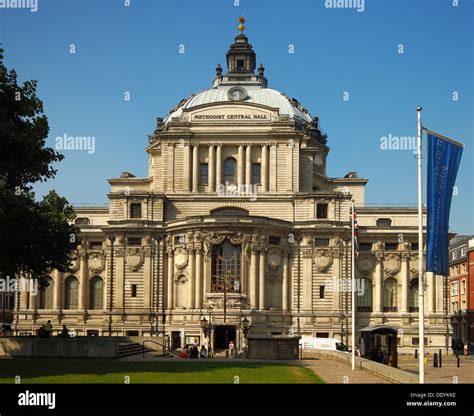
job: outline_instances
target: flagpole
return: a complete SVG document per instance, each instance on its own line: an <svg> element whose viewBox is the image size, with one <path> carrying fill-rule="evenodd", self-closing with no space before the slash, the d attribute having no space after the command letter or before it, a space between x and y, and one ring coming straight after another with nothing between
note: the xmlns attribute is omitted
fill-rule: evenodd
<svg viewBox="0 0 474 416"><path fill-rule="evenodd" d="M351 301L352 316L351 323L352 341L351 339L352 347L351 355L352 361L352 370L355 370L355 335L355 311L356 307L355 302L355 249L354 216L355 210L354 203L354 199L352 199L351 210L351 216L352 240L351 277L351 290L352 294Z"/></svg>
<svg viewBox="0 0 474 416"><path fill-rule="evenodd" d="M424 333L424 288L425 290L423 271L423 216L422 193L422 133L421 114L422 108L419 106L417 107L418 123L417 153L418 165L418 266L419 288L419 346L419 383L424 385L424 360L425 356Z"/></svg>

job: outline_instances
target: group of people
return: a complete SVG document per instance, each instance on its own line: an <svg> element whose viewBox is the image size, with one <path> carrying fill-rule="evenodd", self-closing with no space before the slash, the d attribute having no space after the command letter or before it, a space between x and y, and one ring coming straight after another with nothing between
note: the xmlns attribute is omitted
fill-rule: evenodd
<svg viewBox="0 0 474 416"><path fill-rule="evenodd" d="M51 320L48 320L46 324L42 325L39 329L37 334L39 338L51 338L53 330ZM62 331L58 334L58 337L63 338L69 338L69 330L66 325L63 325Z"/></svg>
<svg viewBox="0 0 474 416"><path fill-rule="evenodd" d="M204 359L207 358L211 356L211 352L207 350L205 346L203 344L199 350L199 348L197 344L194 343L191 345L186 344L183 349L180 353L180 358L189 358L193 359L200 358Z"/></svg>

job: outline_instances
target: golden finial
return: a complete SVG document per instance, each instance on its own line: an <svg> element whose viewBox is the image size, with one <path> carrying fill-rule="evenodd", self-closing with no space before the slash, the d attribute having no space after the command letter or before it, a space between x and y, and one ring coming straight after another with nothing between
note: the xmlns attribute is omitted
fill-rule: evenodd
<svg viewBox="0 0 474 416"><path fill-rule="evenodd" d="M239 24L238 28L241 34L242 33L245 29L244 22L245 24L245 18L242 16L240 16L238 20L240 24Z"/></svg>

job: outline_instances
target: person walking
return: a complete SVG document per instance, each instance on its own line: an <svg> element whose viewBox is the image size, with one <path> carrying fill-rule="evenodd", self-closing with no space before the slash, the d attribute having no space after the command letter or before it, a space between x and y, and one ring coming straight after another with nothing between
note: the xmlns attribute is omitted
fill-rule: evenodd
<svg viewBox="0 0 474 416"><path fill-rule="evenodd" d="M229 353L229 358L231 358L235 356L235 345L233 341L230 341L228 349Z"/></svg>

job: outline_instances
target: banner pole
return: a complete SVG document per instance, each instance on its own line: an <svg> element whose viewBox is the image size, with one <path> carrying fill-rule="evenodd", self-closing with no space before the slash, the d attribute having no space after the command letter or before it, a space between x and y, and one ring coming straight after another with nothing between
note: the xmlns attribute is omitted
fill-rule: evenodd
<svg viewBox="0 0 474 416"><path fill-rule="evenodd" d="M422 130L421 117L422 107L417 106L418 124L417 152L418 168L418 266L419 288L419 359L419 383L424 385L424 361L425 357L424 332L424 292L425 288L423 272L423 218L422 185Z"/></svg>
<svg viewBox="0 0 474 416"><path fill-rule="evenodd" d="M351 322L352 330L352 341L351 339L352 347L351 356L352 366L352 370L355 371L355 342L356 338L355 333L356 328L355 321L356 310L355 295L355 219L354 221L355 212L354 199L352 199L352 205L351 214L352 222L351 220L352 232L352 239L351 278L351 293L352 295L351 300L352 318Z"/></svg>

